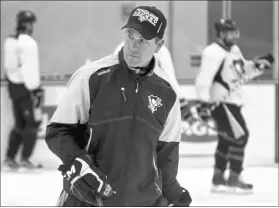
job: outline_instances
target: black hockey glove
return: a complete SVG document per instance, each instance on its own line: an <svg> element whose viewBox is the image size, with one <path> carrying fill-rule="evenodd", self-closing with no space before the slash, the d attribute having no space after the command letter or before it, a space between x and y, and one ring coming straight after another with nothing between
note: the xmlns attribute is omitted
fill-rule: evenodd
<svg viewBox="0 0 279 208"><path fill-rule="evenodd" d="M184 188L182 188L183 190L179 200L175 201L171 201L168 206L171 207L189 207L192 202L192 199L188 191L189 190L187 190Z"/></svg>
<svg viewBox="0 0 279 208"><path fill-rule="evenodd" d="M257 57L254 59L255 67L259 70L270 70L272 66L273 62L274 64L274 59L273 55L269 53L270 54L267 54L263 56Z"/></svg>
<svg viewBox="0 0 279 208"><path fill-rule="evenodd" d="M186 120L196 119L200 119L205 121L211 118L211 112L213 109L217 104L215 103L210 103L197 100L188 100L190 101L181 100L180 104L181 114L182 119L188 121Z"/></svg>
<svg viewBox="0 0 279 208"><path fill-rule="evenodd" d="M218 105L214 103L210 103L199 101L198 100L197 107L197 112L199 117L204 121L206 121L212 117L212 111L215 105Z"/></svg>
<svg viewBox="0 0 279 208"><path fill-rule="evenodd" d="M100 198L107 198L111 196L114 192L111 187L107 180L107 177L103 174L101 172L94 164L90 156L86 154L78 156L74 161L70 167L65 170L64 169L63 165L59 167L59 169L66 180L64 180L64 190L70 194L74 195L77 199L83 202L96 206L100 206L97 199Z"/></svg>
<svg viewBox="0 0 279 208"><path fill-rule="evenodd" d="M181 98L179 99L180 103L181 116L182 120L187 120L191 115L189 104L188 100L187 102L186 99L182 98Z"/></svg>
<svg viewBox="0 0 279 208"><path fill-rule="evenodd" d="M44 99L44 90L41 88L37 88L39 89L36 89L32 91L31 90L31 95L33 102L34 107L38 108L39 107L43 105Z"/></svg>

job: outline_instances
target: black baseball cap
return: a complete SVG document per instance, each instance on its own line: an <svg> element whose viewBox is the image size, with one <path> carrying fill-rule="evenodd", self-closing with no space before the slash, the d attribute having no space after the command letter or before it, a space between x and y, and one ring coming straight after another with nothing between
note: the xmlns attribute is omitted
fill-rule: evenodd
<svg viewBox="0 0 279 208"><path fill-rule="evenodd" d="M142 35L144 39L149 40L150 40L156 37L163 38L165 30L167 25L167 21L165 17L161 11L155 7L153 6L139 6L134 9L131 13L129 18L127 24L123 27L120 29L128 28L132 28L138 31Z"/></svg>

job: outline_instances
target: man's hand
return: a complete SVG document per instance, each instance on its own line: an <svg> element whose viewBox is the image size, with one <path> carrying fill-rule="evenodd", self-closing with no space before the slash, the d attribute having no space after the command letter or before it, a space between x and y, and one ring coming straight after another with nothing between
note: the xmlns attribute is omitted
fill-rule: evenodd
<svg viewBox="0 0 279 208"><path fill-rule="evenodd" d="M179 99L180 103L181 116L182 120L187 120L191 115L189 104L188 100L187 102L186 99L182 98L181 98Z"/></svg>
<svg viewBox="0 0 279 208"><path fill-rule="evenodd" d="M189 207L192 202L192 199L188 191L189 190L187 190L184 188L182 188L183 190L179 200L170 202L168 206L173 207Z"/></svg>
<svg viewBox="0 0 279 208"><path fill-rule="evenodd" d="M37 88L39 89L36 89L32 91L31 90L31 95L33 102L34 107L37 108L42 106L44 101L44 90L41 88Z"/></svg>
<svg viewBox="0 0 279 208"><path fill-rule="evenodd" d="M96 200L98 197L103 198L107 198L111 196L114 192L111 187L107 180L107 177L103 174L101 172L93 163L92 159L89 155L85 154L80 156L76 158L72 164L68 169L63 171L62 174L68 183L64 184L64 189L72 194L81 201L91 204L95 206L99 206ZM60 167L59 170L60 170L64 167Z"/></svg>
<svg viewBox="0 0 279 208"><path fill-rule="evenodd" d="M181 99L180 103L181 107L181 116L183 120L199 119L205 121L211 118L211 111L219 104L215 103L210 103L197 100L187 100L189 101L183 100Z"/></svg>
<svg viewBox="0 0 279 208"><path fill-rule="evenodd" d="M270 54L263 55L265 56L256 57L254 60L255 67L259 70L270 70L273 63L274 63L274 59L273 55L269 53Z"/></svg>
<svg viewBox="0 0 279 208"><path fill-rule="evenodd" d="M219 104L215 103L211 103L200 101L198 101L197 103L196 110L197 108L197 113L200 119L204 121L206 121L212 117L212 110Z"/></svg>

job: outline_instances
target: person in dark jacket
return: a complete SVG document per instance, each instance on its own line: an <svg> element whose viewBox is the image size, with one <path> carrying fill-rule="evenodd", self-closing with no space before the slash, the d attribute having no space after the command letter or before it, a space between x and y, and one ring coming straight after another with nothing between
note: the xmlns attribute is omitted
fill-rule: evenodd
<svg viewBox="0 0 279 208"><path fill-rule="evenodd" d="M64 177L63 190L58 201L58 206L166 206L170 205L177 206L189 206L192 200L188 191L180 186L176 178L178 169L179 155L179 144L181 136L181 117L179 100L166 74L157 64L154 54L159 51L164 42L163 36L167 24L167 20L158 8L146 6L141 6L133 9L127 24L121 29L125 29L125 35L124 46L118 54L113 54L91 63L84 65L75 72L68 83L67 89L47 127L46 142L50 150L61 159L62 164L59 169Z"/></svg>

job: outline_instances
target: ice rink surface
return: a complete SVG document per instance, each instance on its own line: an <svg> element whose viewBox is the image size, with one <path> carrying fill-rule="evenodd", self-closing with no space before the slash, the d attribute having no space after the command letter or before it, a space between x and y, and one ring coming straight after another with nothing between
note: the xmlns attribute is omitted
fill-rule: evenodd
<svg viewBox="0 0 279 208"><path fill-rule="evenodd" d="M192 206L274 206L278 206L278 165L272 165L263 167L253 166L247 167L243 173L244 178L248 181L254 183L254 193L249 195L214 194L210 192L211 184L212 170L211 165L194 165L201 162L203 160L198 158L185 159L181 158L180 161L180 166L178 174L178 179L182 186L188 189L192 196L193 200ZM51 169L53 170L47 170L37 173L21 173L1 172L1 206L54 206L62 188L62 177L58 171Z"/></svg>

